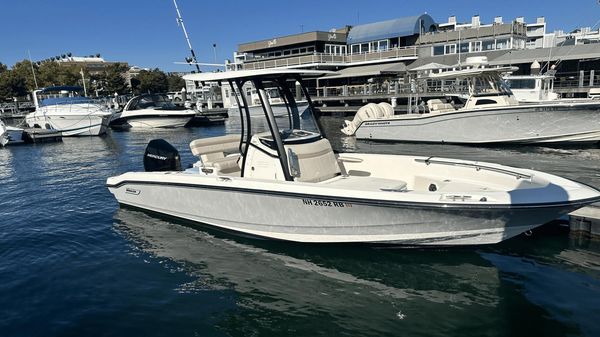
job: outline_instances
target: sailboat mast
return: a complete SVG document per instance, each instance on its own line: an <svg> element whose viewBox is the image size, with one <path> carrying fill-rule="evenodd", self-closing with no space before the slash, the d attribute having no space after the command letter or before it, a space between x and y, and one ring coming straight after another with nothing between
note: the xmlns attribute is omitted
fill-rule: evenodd
<svg viewBox="0 0 600 337"><path fill-rule="evenodd" d="M198 72L202 72L201 71L197 62L196 56L191 44L189 37L187 32L181 15L177 4L176 0L173 0L174 5L177 13L177 21L181 26L186 40L192 55L192 61L195 65Z"/></svg>

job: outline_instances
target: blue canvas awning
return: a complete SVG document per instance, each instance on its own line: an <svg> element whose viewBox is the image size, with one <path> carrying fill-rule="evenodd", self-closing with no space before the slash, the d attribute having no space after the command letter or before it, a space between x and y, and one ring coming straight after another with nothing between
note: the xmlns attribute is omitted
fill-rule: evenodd
<svg viewBox="0 0 600 337"><path fill-rule="evenodd" d="M436 30L436 24L432 17L427 14L422 15L407 17L378 22L355 26L351 28L347 38L347 45L366 42L393 38L404 37Z"/></svg>

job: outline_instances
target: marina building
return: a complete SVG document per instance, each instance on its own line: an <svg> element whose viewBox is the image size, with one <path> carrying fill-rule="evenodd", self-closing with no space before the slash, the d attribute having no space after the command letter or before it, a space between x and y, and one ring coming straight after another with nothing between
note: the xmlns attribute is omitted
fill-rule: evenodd
<svg viewBox="0 0 600 337"><path fill-rule="evenodd" d="M515 74L528 74L532 71L543 72L550 70L555 74L555 91L566 96L586 96L590 88L600 86L600 30L584 28L567 33L560 31L548 33L546 18L540 17L529 23L522 16L506 22L500 15L487 24L477 14L465 22L461 22L453 15L448 17L447 22L436 22L428 13L324 31L316 31L264 39L239 45L232 62L227 63L227 71L248 70L280 67L291 68L324 69L335 72L309 84L309 89L316 93L314 101L327 108L360 106L367 102L389 101L398 102L406 101L415 88L413 83L419 72L442 68L458 68L470 56L486 56L490 65L515 66L519 69ZM223 91L224 105L232 98L229 92Z"/></svg>
<svg viewBox="0 0 600 337"><path fill-rule="evenodd" d="M117 63L122 64L128 67L128 62L121 62L107 61L99 54L94 55L86 56L76 56L64 55L53 58L53 61L57 61L59 65L64 66L75 66L80 67L86 70L93 75L98 74L104 72L109 65Z"/></svg>

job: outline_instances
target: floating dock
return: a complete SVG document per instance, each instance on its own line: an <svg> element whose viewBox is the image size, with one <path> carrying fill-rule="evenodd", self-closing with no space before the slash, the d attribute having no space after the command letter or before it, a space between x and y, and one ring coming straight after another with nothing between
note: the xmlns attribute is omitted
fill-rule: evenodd
<svg viewBox="0 0 600 337"><path fill-rule="evenodd" d="M570 214L570 220L569 222L571 232L580 232L588 234L595 238L600 238L600 205L599 203L584 207L571 213Z"/></svg>
<svg viewBox="0 0 600 337"><path fill-rule="evenodd" d="M43 129L39 128L28 128L23 130L22 139L25 143L40 143L62 141L62 132L54 130Z"/></svg>
<svg viewBox="0 0 600 337"><path fill-rule="evenodd" d="M197 112L193 119L187 125L195 126L210 125L219 124L223 124L228 117L228 109L211 109Z"/></svg>

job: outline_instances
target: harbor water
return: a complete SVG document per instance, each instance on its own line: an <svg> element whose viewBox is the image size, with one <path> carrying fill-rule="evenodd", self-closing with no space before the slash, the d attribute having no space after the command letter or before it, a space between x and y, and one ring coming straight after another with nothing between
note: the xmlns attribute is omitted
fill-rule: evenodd
<svg viewBox="0 0 600 337"><path fill-rule="evenodd" d="M356 245L309 245L244 238L196 225L119 207L105 186L106 177L142 168L142 154L149 139L164 138L179 149L184 167L195 161L187 146L191 140L236 131L235 117L222 126L143 131L113 131L102 137L64 138L63 142L0 148L0 336L424 336L600 336L600 241L572 235L555 227L492 246L430 249ZM426 155L496 162L508 165L537 169L571 178L600 188L600 148L489 147L361 142L341 135L338 130L343 118L327 117L323 121L334 149L340 151Z"/></svg>

